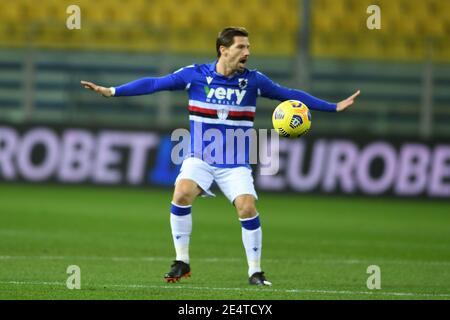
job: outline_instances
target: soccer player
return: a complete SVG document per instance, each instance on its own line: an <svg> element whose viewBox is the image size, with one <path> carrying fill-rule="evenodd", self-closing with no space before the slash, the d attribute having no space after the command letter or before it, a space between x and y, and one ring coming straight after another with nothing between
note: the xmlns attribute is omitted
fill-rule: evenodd
<svg viewBox="0 0 450 320"><path fill-rule="evenodd" d="M300 100L312 109L332 112L341 111L352 105L359 91L348 98L336 104L321 100L299 90L287 88L275 83L259 71L246 69L246 65L250 55L250 47L248 33L245 28L227 27L220 32L216 41L217 60L211 63L190 65L163 77L150 77L141 79L116 87L103 87L87 81L80 81L83 86L106 97L145 95L164 90L187 90L189 97L189 115L191 134L191 146L200 144L202 152L209 144L202 140L201 132L214 128L223 133L223 143L225 151L227 143L225 130L230 129L240 129L247 130L253 127L257 97L260 96L281 101L290 100ZM242 150L236 150L237 153L245 153L245 162L219 163L203 158L201 152L193 152L183 161L180 172L176 180L171 206L170 222L176 255L170 270L164 277L167 282L174 282L191 275L189 251L189 242L192 229L192 204L198 196L214 196L210 189L214 181L236 209L242 228L242 239L247 259L249 283L253 285L271 285L261 268L262 233L259 213L254 203L257 199L250 167L247 162L249 149L247 144Z"/></svg>

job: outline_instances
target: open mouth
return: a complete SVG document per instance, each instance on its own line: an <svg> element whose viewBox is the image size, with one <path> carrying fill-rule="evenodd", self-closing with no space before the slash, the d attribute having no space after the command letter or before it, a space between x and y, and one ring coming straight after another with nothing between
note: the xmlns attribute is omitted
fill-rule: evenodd
<svg viewBox="0 0 450 320"><path fill-rule="evenodd" d="M245 64L247 62L247 58L243 58L239 60L239 63Z"/></svg>

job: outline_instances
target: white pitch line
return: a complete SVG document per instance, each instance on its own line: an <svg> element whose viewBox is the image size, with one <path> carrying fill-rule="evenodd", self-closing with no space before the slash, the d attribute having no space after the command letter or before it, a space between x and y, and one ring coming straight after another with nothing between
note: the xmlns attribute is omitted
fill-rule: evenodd
<svg viewBox="0 0 450 320"><path fill-rule="evenodd" d="M126 285L104 284L99 287L106 288L111 287L131 289L177 289L186 290L219 291L237 291L260 292L289 293L311 293L326 294L349 295L371 295L394 296L419 297L450 298L450 294L430 294L406 292L382 292L378 291L374 292L361 291L339 290L323 290L301 289L287 289L259 288L234 288L212 287L196 287L190 286L170 285ZM40 285L65 286L66 284L62 282L39 282L17 281L0 281L0 284L21 285Z"/></svg>
<svg viewBox="0 0 450 320"><path fill-rule="evenodd" d="M263 291L286 293L315 293L338 294L348 294L355 295L359 294L370 295L375 295L379 294L383 295L406 296L412 296L435 297L441 296L444 297L450 297L450 294L431 294L409 293L387 292L367 292L347 291L323 290L301 289L280 289L262 288L262 290L259 289L245 288L232 288L198 287L178 286L174 287L170 286L130 285L110 285L116 287L122 287L129 288L133 287L138 288L154 288L177 289L183 289L221 291L244 291L259 292Z"/></svg>
<svg viewBox="0 0 450 320"><path fill-rule="evenodd" d="M150 256L152 257L127 257L89 256L16 256L4 255L0 256L0 260L24 260L28 259L45 260L74 260L78 259L83 260L108 260L120 262L135 261L170 261L174 259L174 257ZM241 261L245 262L245 258L234 258L232 257L228 258L224 258L213 257L209 258L198 258L197 260L205 262L232 262Z"/></svg>
<svg viewBox="0 0 450 320"><path fill-rule="evenodd" d="M296 259L272 259L268 258L263 260L267 262L292 262L301 263L334 264L389 264L412 265L443 266L450 266L450 261L438 261L416 260L403 260L383 259L373 258L365 260L359 259L332 259L328 258L324 259L310 259L308 258L304 259L300 258ZM97 256L18 256L5 255L0 256L0 260L25 260L29 259L44 260L102 260L119 262L136 261L150 262L153 261L169 261L173 260L173 257L154 256L152 257L119 257ZM226 262L245 262L245 258L229 257L225 257L221 258L217 257L211 257L207 258L199 257L194 260L205 262L215 262L219 263Z"/></svg>

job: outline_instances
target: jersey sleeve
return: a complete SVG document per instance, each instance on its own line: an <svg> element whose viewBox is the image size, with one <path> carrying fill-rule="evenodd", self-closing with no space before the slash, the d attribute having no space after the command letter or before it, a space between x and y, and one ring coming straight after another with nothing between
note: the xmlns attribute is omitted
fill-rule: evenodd
<svg viewBox="0 0 450 320"><path fill-rule="evenodd" d="M258 71L256 74L257 80L258 94L262 96L267 98L281 101L290 100L297 100L301 101L305 104L310 108L314 110L326 111L331 112L335 112L337 107L335 103L330 103L315 97L303 91L295 89L284 87L274 82L269 78L265 75Z"/></svg>
<svg viewBox="0 0 450 320"><path fill-rule="evenodd" d="M114 96L133 96L151 94L160 91L171 90L183 90L188 88L192 80L194 69L194 64L180 69L168 75L161 77L147 77L136 80L114 88Z"/></svg>

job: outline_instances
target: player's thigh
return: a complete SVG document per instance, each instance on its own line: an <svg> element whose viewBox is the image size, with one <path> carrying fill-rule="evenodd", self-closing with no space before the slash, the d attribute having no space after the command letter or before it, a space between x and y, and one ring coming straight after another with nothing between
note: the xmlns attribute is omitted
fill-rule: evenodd
<svg viewBox="0 0 450 320"><path fill-rule="evenodd" d="M212 170L206 163L199 159L195 158L189 158L184 160L176 180L173 200L176 204L183 205L190 205L198 195L202 194L213 195L209 189L214 179Z"/></svg>
<svg viewBox="0 0 450 320"><path fill-rule="evenodd" d="M201 194L202 190L194 180L188 179L179 179L175 185L172 201L179 205L191 205L197 196Z"/></svg>
<svg viewBox="0 0 450 320"><path fill-rule="evenodd" d="M215 180L217 184L226 197L235 205L236 200L239 196L244 195L251 196L253 199L253 203L257 199L257 195L254 186L254 182L251 169L246 167L239 167L235 168L229 168L217 169L215 173ZM246 200L245 203L249 203Z"/></svg>

